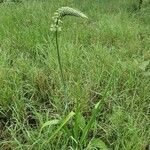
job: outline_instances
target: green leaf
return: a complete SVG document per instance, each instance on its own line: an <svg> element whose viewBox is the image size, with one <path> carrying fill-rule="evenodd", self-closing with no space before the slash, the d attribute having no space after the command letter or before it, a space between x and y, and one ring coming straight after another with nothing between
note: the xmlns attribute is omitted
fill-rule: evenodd
<svg viewBox="0 0 150 150"><path fill-rule="evenodd" d="M40 132L44 129L42 128L46 128L44 127L55 125L59 123L59 120L57 119L53 119L55 120L48 121L43 124L40 130Z"/></svg>
<svg viewBox="0 0 150 150"><path fill-rule="evenodd" d="M84 129L81 137L81 142L82 144L85 139L88 133L92 126L95 121L97 112L99 108L100 104L100 100L95 106L93 110L92 115L88 123Z"/></svg>
<svg viewBox="0 0 150 150"><path fill-rule="evenodd" d="M79 127L83 130L86 125L86 123L85 119L81 113L82 112L78 112L77 117L77 122Z"/></svg>
<svg viewBox="0 0 150 150"><path fill-rule="evenodd" d="M108 81L108 83L102 95L103 95L103 99L102 97L101 101L98 102L95 106L92 112L92 115L90 119L85 127L81 136L80 143L81 141L81 144L84 142L90 129L91 129L94 122L95 122L97 113L100 108L101 106L102 108L102 106L107 94L107 92L110 86L112 81L113 81L114 73L115 73L116 65L114 65L114 67L110 77Z"/></svg>
<svg viewBox="0 0 150 150"><path fill-rule="evenodd" d="M150 72L145 72L142 74L146 77L150 77Z"/></svg>
<svg viewBox="0 0 150 150"><path fill-rule="evenodd" d="M90 144L90 147L94 148L98 148L102 150L108 150L108 147L106 145L101 139L96 138L92 140Z"/></svg>
<svg viewBox="0 0 150 150"><path fill-rule="evenodd" d="M145 61L140 64L139 67L141 70L145 71L150 62L149 60L147 61Z"/></svg>
<svg viewBox="0 0 150 150"><path fill-rule="evenodd" d="M66 118L62 120L60 125L59 126L53 133L48 140L49 141L54 138L57 134L63 127L75 114L72 110L66 117Z"/></svg>

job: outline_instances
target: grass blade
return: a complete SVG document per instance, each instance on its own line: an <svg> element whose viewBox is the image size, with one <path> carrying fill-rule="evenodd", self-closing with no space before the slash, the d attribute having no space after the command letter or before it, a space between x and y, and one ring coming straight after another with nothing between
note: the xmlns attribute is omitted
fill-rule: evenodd
<svg viewBox="0 0 150 150"><path fill-rule="evenodd" d="M63 127L75 114L72 110L67 116L66 118L62 120L62 122L59 126L50 137L47 142L48 142L56 136L57 134Z"/></svg>
<svg viewBox="0 0 150 150"><path fill-rule="evenodd" d="M97 103L94 108L92 112L92 114L91 118L88 123L84 129L80 140L81 144L83 143L86 137L94 122L95 122L96 116L97 113L100 108L100 103L102 105L104 101L108 90L110 86L111 82L112 81L115 70L115 66L117 65L114 65L114 67L110 77L107 85L104 91L102 100Z"/></svg>
<svg viewBox="0 0 150 150"><path fill-rule="evenodd" d="M82 144L85 139L88 133L88 132L93 124L95 120L96 116L100 103L100 100L95 106L92 113L92 116L85 128L84 127L83 133L81 137L81 141L80 139L81 142Z"/></svg>

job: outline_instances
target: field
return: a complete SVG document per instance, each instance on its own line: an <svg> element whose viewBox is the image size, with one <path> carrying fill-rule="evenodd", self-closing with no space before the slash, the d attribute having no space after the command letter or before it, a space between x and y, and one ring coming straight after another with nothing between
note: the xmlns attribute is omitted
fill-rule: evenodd
<svg viewBox="0 0 150 150"><path fill-rule="evenodd" d="M0 149L3 150L102 150L149 150L150 138L150 4L149 0L144 0L140 10L137 0L81 0L25 0L22 2L6 2L0 3ZM85 19L69 16L63 18L62 30L58 36L62 69L66 86L66 90L64 92L57 56L55 40L55 35L50 29L52 22L52 18L57 9L63 6L67 6L79 9L89 17Z"/></svg>

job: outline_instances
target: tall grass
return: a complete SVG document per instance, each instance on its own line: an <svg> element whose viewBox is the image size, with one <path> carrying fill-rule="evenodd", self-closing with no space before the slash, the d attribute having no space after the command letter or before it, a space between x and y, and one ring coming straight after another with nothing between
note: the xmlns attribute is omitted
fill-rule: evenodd
<svg viewBox="0 0 150 150"><path fill-rule="evenodd" d="M149 1L143 2L141 11L135 11L131 10L133 2L129 1L114 0L110 1L94 1L90 0L86 1L64 1L66 0L50 1L46 0L44 1L24 1L21 3L0 3L0 107L0 149L80 149L92 149L139 150L148 148L150 138L149 121L150 77L150 54L149 46L150 34ZM60 71L57 62L57 55L55 48L54 38L50 28L52 21L51 17L56 9L63 6L68 6L78 8L87 14L90 19L85 21L74 18L65 18L65 23L64 28L59 39L60 44L63 50L60 53L64 71L64 76L68 88L68 99L64 102L64 95L59 80L59 75ZM68 105L68 114L64 113L66 102Z"/></svg>

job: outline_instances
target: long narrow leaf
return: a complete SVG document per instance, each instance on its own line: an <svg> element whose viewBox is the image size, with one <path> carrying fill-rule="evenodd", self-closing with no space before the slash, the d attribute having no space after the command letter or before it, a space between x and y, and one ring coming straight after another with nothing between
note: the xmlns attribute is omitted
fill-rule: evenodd
<svg viewBox="0 0 150 150"><path fill-rule="evenodd" d="M90 144L90 147L93 148L99 148L101 150L108 150L107 145L100 139L96 138L92 140Z"/></svg>
<svg viewBox="0 0 150 150"><path fill-rule="evenodd" d="M48 142L56 136L57 134L63 127L75 114L72 110L63 121L62 119L62 122L59 126L50 137L48 140Z"/></svg>
<svg viewBox="0 0 150 150"><path fill-rule="evenodd" d="M92 116L85 128L84 127L83 133L81 137L81 141L80 139L81 143L83 143L83 142L86 137L88 133L88 132L93 124L94 120L95 122L96 115L100 104L100 100L95 106L92 113Z"/></svg>
<svg viewBox="0 0 150 150"><path fill-rule="evenodd" d="M40 130L40 134L42 132L43 128L48 127L46 126L51 126L59 123L59 120L57 119L53 119L55 120L52 120L45 122L42 126Z"/></svg>
<svg viewBox="0 0 150 150"><path fill-rule="evenodd" d="M95 121L97 113L100 108L100 104L101 104L101 108L104 101L108 90L110 86L111 82L112 81L115 70L115 64L114 67L110 77L107 85L104 91L102 100L97 103L94 108L92 112L92 115L89 121L84 129L80 140L81 144L83 143L88 133L92 126Z"/></svg>

